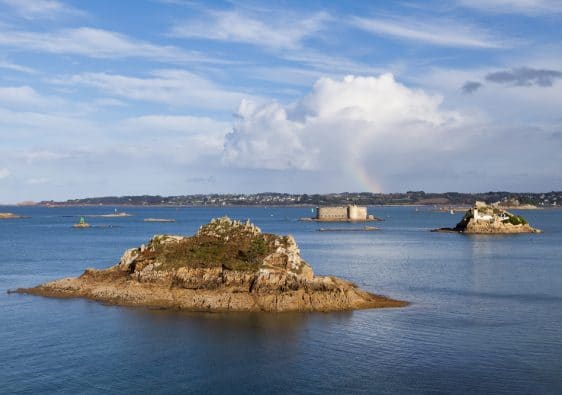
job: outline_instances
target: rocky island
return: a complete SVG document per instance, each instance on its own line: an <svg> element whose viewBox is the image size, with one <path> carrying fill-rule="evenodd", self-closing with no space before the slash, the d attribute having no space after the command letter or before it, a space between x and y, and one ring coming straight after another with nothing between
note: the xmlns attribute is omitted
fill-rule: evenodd
<svg viewBox="0 0 562 395"><path fill-rule="evenodd" d="M527 221L521 216L513 214L502 209L497 206L490 206L483 202L477 201L474 206L468 210L460 222L453 228L443 228L432 230L436 232L455 232L471 234L502 234L525 233L540 233L541 231L529 225Z"/></svg>
<svg viewBox="0 0 562 395"><path fill-rule="evenodd" d="M299 249L293 237L262 233L260 229L248 221L244 223L223 217L201 227L197 233L190 237L165 235L154 236L147 244L126 251L118 264L104 270L87 269L80 277L63 279L43 284L33 288L19 289L15 292L55 297L81 297L118 305L176 309L192 311L264 311L273 312L296 311L332 311L388 307L402 307L408 303L363 291L352 283L332 276L315 276L311 267L301 258Z"/></svg>

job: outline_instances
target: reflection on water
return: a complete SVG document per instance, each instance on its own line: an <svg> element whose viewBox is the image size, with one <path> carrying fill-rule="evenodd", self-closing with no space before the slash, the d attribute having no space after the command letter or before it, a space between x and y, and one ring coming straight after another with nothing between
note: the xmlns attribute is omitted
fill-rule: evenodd
<svg viewBox="0 0 562 395"><path fill-rule="evenodd" d="M245 209L131 208L132 218L91 218L92 225L110 226L77 231L70 228L77 216L110 212L110 208L30 208L15 208L32 219L0 224L0 348L4 357L0 378L2 392L165 392L244 393L255 392L288 393L386 393L423 392L562 393L562 256L562 210L525 212L529 222L545 230L545 234L493 237L430 233L428 229L453 225L459 219L446 213L416 212L414 208L373 208L371 213L387 219L377 232L317 232L318 224L296 221L310 212L306 209L254 208ZM304 256L318 274L330 274L344 277L371 291L414 302L408 308L323 314L192 313L115 307L78 299L68 300L4 294L5 290L81 273L85 267L103 268L117 262L124 249L144 243L155 233L191 234L211 218L227 214L236 219L252 218L264 231L295 235ZM143 223L144 217L175 218L176 223Z"/></svg>

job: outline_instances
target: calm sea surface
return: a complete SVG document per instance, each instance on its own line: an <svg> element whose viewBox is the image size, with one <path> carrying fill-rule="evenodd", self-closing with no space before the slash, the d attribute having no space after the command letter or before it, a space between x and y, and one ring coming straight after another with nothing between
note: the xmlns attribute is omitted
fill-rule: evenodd
<svg viewBox="0 0 562 395"><path fill-rule="evenodd" d="M436 213L407 207L393 208L372 207L369 212L386 219L377 232L318 232L319 224L298 222L297 218L310 215L310 209L276 208L128 208L129 218L88 218L94 229L72 229L78 215L111 213L111 208L74 208L0 207L0 211L10 211L32 216L28 219L0 221L0 393L131 393L142 392L165 393L453 393L479 392L494 393L562 393L562 210L528 211L522 213L532 224L546 231L542 235L476 236L430 233L430 228L454 225L463 214ZM350 280L367 290L412 302L411 307L324 314L216 314L165 312L117 307L79 299L64 300L6 293L7 289L32 286L53 279L81 274L86 267L104 268L117 262L125 249L139 245L158 233L191 234L211 218L224 215L251 220L267 232L295 235L303 255L317 274L333 274ZM176 223L144 223L146 217L176 218Z"/></svg>

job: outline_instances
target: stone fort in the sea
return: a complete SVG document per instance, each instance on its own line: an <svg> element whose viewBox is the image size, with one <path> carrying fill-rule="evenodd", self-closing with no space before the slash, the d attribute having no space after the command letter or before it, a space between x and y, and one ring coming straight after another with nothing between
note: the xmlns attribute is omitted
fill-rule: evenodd
<svg viewBox="0 0 562 395"><path fill-rule="evenodd" d="M367 221L374 220L374 215L368 215L367 207L363 206L351 205L346 206L333 207L317 207L316 212L316 220L321 221Z"/></svg>

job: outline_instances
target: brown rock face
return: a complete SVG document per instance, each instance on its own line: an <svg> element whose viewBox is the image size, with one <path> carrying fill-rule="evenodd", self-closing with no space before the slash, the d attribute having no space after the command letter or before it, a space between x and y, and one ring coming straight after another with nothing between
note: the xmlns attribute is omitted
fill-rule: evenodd
<svg viewBox="0 0 562 395"><path fill-rule="evenodd" d="M465 233L478 234L493 234L495 233L500 234L523 233L539 233L540 231L532 227L528 223L523 224L519 224L515 225L510 223L505 223L500 220L484 221L476 221L472 219L467 224L463 232Z"/></svg>
<svg viewBox="0 0 562 395"><path fill-rule="evenodd" d="M299 249L293 237L264 234L254 225L224 218L212 220L191 237L160 235L153 237L148 244L125 252L118 264L104 270L87 269L80 277L63 279L44 284L30 289L20 289L19 292L56 297L82 297L120 305L180 309L194 311L331 311L383 307L402 307L407 303L362 291L350 282L333 277L314 276L312 268L301 258Z"/></svg>

